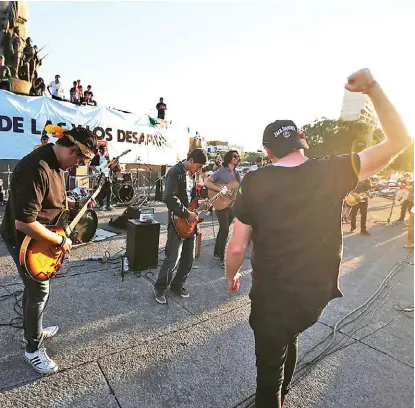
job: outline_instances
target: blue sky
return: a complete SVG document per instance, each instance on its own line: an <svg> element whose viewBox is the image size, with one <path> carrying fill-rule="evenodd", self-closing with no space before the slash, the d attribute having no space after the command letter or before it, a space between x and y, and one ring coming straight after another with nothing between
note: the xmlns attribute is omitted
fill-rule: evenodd
<svg viewBox="0 0 415 408"><path fill-rule="evenodd" d="M292 118L299 126L322 116L333 118L339 117L345 80L350 73L362 67L369 67L399 110L411 132L415 134L415 84L414 77L415 1L396 0L392 2L364 1L301 1L245 2L30 2L29 34L39 47L48 44L44 52L49 52L40 74L49 83L58 72L67 92L75 79L81 79L84 86L91 84L99 104L146 114L153 110L160 96L164 96L170 120L199 130L208 139L227 140L243 144L249 149L260 148L263 128L276 118Z"/></svg>

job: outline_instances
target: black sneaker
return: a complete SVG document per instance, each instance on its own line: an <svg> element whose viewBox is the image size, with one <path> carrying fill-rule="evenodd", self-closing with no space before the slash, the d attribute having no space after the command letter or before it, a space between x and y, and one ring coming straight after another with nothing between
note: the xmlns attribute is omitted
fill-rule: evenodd
<svg viewBox="0 0 415 408"><path fill-rule="evenodd" d="M355 228L351 228L350 233L353 233L355 230Z"/></svg>
<svg viewBox="0 0 415 408"><path fill-rule="evenodd" d="M155 299L158 303L162 304L166 304L167 303L167 299L165 294L166 293L161 291L155 290Z"/></svg>
<svg viewBox="0 0 415 408"><path fill-rule="evenodd" d="M225 261L224 260L220 260L219 263L220 266L224 269L225 269Z"/></svg>
<svg viewBox="0 0 415 408"><path fill-rule="evenodd" d="M212 256L216 259L219 259L220 261L221 257L217 254L216 253Z"/></svg>
<svg viewBox="0 0 415 408"><path fill-rule="evenodd" d="M171 292L172 292L177 295L182 297L183 298L188 298L189 296L189 294L184 287L181 287L180 289L172 287L171 288Z"/></svg>
<svg viewBox="0 0 415 408"><path fill-rule="evenodd" d="M371 234L366 230L362 230L361 232L361 236L362 235L370 236Z"/></svg>

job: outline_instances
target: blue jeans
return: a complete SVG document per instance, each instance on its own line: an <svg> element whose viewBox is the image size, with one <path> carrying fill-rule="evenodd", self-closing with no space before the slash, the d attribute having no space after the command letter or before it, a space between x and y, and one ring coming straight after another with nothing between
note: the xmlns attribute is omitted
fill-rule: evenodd
<svg viewBox="0 0 415 408"><path fill-rule="evenodd" d="M23 314L23 321L24 335L28 343L26 347L27 352L32 353L42 347L43 341L43 312L46 306L49 297L50 289L50 281L39 282L27 277L22 266L20 266L17 249L7 245L9 251L17 267L21 279L22 279L24 286L22 302Z"/></svg>
<svg viewBox="0 0 415 408"><path fill-rule="evenodd" d="M168 227L167 240L165 251L166 256L162 266L159 272L158 278L155 285L155 289L160 292L164 292L169 285L174 289L178 289L182 288L192 268L195 257L195 242L196 234L194 234L189 238L184 240L179 237L172 224L170 223ZM173 280L173 272L178 265L177 272Z"/></svg>

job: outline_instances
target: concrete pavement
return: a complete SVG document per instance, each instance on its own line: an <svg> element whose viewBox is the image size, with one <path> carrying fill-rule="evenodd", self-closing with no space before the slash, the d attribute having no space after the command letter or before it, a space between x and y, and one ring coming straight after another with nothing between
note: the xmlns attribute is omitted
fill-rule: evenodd
<svg viewBox="0 0 415 408"><path fill-rule="evenodd" d="M153 283L158 270L140 274L128 273L122 283L119 262L103 264L96 261L84 261L87 256L102 255L106 249L113 255L125 247L125 234L118 235L102 243L89 244L75 249L61 273L52 282L52 292L45 316L45 325L59 324L61 330L56 337L47 341L48 354L59 363L60 370L56 375L42 378L23 361L20 345L21 332L8 326L0 326L0 407L135 407L206 407L241 408L249 406L255 391L255 365L253 336L248 324L249 309L250 265L249 257L244 263L241 290L236 296L225 291L224 272L212 257L214 237L218 227L215 220L208 219L202 226L203 248L186 286L191 296L187 299L169 296L167 305L159 305L153 299ZM319 322L300 336L300 364L317 356L330 343L336 322L364 303L379 289L379 294L368 306L360 317L337 331L332 346L340 350L319 361L302 379L297 375L297 381L287 400L287 408L336 407L413 407L413 314L396 310L399 306L413 305L413 255L402 247L406 242L406 227L404 223L384 225L380 222L388 219L391 201L376 198L371 201L369 217L371 237L345 233L345 253L340 284L345 297L331 302ZM0 296L22 289L14 265L0 242ZM6 323L15 317L14 298L9 297L0 302L0 323ZM164 206L158 204L156 211L157 219L164 223L161 228L160 249L165 245L167 216ZM110 213L99 212L101 225L105 228ZM314 346L331 334L323 345L315 350ZM392 219L397 219L399 210L395 208Z"/></svg>

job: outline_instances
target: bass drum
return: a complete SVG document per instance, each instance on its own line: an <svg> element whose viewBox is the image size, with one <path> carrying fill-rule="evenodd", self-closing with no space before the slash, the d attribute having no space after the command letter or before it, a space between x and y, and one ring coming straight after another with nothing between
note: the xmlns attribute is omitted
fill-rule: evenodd
<svg viewBox="0 0 415 408"><path fill-rule="evenodd" d="M123 181L125 182L118 182L113 185L113 193L115 196L118 202L124 203L128 203L133 199L134 195L134 190L131 183L127 182Z"/></svg>
<svg viewBox="0 0 415 408"><path fill-rule="evenodd" d="M70 237L74 244L89 242L94 236L96 232L98 224L98 219L97 215L95 211L91 209L87 209L75 227ZM73 220L77 214L77 211L71 210L69 217L69 221Z"/></svg>

